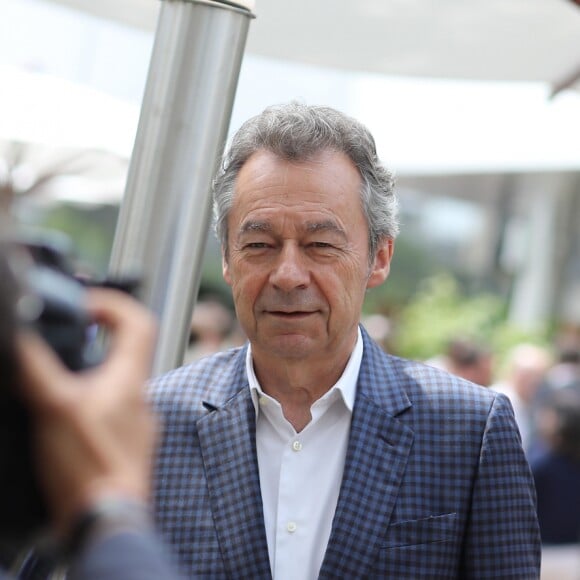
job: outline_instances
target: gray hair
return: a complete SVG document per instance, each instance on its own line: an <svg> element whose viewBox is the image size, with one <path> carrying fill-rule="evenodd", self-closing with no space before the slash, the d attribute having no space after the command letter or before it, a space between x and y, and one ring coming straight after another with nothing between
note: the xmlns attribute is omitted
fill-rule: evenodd
<svg viewBox="0 0 580 580"><path fill-rule="evenodd" d="M236 178L242 166L256 152L262 150L271 152L283 159L305 161L326 150L341 152L347 155L357 168L362 178L361 203L369 228L369 260L373 260L380 242L386 238L394 239L398 233L398 203L393 190L394 182L393 176L381 163L377 156L375 142L369 130L358 121L330 107L310 106L296 102L269 107L260 114L246 121L233 137L229 150L225 155L213 185L214 205L214 228L224 252L227 252L228 236L227 219L233 203Z"/></svg>

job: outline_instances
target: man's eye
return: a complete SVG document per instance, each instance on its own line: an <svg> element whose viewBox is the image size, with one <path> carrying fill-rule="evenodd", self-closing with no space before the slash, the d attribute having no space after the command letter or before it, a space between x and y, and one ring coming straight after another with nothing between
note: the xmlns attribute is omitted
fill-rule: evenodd
<svg viewBox="0 0 580 580"><path fill-rule="evenodd" d="M269 246L270 245L265 242L250 242L252 243L248 243L243 246L247 249L261 249L269 247Z"/></svg>
<svg viewBox="0 0 580 580"><path fill-rule="evenodd" d="M332 244L326 242L322 242L316 241L318 242L314 242L310 243L310 246L316 248L329 248L333 247Z"/></svg>

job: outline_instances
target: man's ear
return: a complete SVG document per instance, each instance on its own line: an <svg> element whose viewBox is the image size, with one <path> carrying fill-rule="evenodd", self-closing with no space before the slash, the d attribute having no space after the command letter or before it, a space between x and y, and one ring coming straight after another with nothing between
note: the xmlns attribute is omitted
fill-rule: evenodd
<svg viewBox="0 0 580 580"><path fill-rule="evenodd" d="M372 288L378 286L384 282L388 276L390 269L390 265L394 250L394 240L390 238L385 238L380 244L376 253L373 264L371 268L367 283L367 288Z"/></svg>

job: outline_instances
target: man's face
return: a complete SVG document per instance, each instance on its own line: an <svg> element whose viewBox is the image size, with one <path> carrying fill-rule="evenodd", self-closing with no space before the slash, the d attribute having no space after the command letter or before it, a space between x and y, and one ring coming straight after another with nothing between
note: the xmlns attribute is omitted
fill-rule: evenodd
<svg viewBox="0 0 580 580"><path fill-rule="evenodd" d="M369 266L368 227L360 202L361 177L351 160L342 153L324 151L309 161L294 162L280 159L271 152L259 151L249 158L238 175L233 206L228 221L229 244L223 266L224 279L231 285L239 321L251 342L254 356L285 359L320 360L330 357L348 358L356 339L357 327L366 289L381 284L387 276L393 247L390 240L381 244L373 264Z"/></svg>

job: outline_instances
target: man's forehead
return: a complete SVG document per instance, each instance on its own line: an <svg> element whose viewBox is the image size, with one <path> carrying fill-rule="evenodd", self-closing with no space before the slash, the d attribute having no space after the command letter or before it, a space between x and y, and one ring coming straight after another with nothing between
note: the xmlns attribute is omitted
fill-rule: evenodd
<svg viewBox="0 0 580 580"><path fill-rule="evenodd" d="M345 153L331 150L322 150L315 155L302 159L287 159L267 150L259 150L249 157L240 168L233 185L234 204L242 197L258 203L268 198L281 200L285 203L296 197L308 199L309 195L326 194L330 191L340 193L347 192L355 196L359 195L362 182L361 174L353 162Z"/></svg>
<svg viewBox="0 0 580 580"><path fill-rule="evenodd" d="M283 176L289 168L297 168L306 175L316 173L330 163L348 166L355 171L360 176L359 170L355 165L353 161L345 152L329 148L324 148L306 154L293 157L287 157L269 149L258 149L253 153L241 164L238 174L245 173L251 167L253 171L259 173L262 171L266 174L272 174Z"/></svg>

